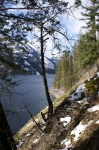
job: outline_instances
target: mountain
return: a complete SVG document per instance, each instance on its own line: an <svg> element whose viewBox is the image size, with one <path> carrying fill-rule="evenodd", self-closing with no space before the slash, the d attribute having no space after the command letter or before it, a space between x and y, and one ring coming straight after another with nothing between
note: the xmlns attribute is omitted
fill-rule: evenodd
<svg viewBox="0 0 99 150"><path fill-rule="evenodd" d="M17 63L15 64L21 64L21 67L29 73L27 74L34 74L34 75L38 74L42 74L41 62L41 58L40 54L36 49L31 46L33 45L27 44L22 48L24 49L23 51L19 45L16 45L13 52L14 52L13 54L15 62ZM45 62L46 73L50 74L54 74L56 69L56 62L53 58L49 58L45 56L44 58Z"/></svg>

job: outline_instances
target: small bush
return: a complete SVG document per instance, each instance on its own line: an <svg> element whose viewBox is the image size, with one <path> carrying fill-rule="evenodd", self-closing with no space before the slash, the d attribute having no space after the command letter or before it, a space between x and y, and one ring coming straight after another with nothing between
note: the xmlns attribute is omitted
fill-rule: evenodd
<svg viewBox="0 0 99 150"><path fill-rule="evenodd" d="M95 77L97 78L92 78L91 80L86 83L85 88L85 94L87 97L92 96L97 96L99 88L99 77Z"/></svg>

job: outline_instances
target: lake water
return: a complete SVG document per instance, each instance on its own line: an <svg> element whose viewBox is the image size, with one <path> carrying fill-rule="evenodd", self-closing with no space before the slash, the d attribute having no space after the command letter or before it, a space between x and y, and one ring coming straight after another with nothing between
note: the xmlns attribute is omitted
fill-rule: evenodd
<svg viewBox="0 0 99 150"><path fill-rule="evenodd" d="M42 77L38 75L30 75L26 76L19 76L14 80L20 80L18 85L13 92L18 93L18 94L7 95L3 94L2 99L4 107L6 111L8 121L10 125L12 132L15 133L21 128L25 125L30 118L30 115L27 113L25 108L24 107L23 103L25 103L28 107L33 116L34 116L42 109L46 106L47 106L47 102L44 87ZM55 75L48 75L47 78L49 88L51 88L53 82L54 76ZM51 99L54 100L54 98L51 94ZM20 94L22 95L17 95Z"/></svg>

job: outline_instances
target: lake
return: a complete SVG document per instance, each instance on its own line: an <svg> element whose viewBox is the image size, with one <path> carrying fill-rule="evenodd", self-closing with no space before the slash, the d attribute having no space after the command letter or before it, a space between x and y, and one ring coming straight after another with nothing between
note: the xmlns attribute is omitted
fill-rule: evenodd
<svg viewBox="0 0 99 150"><path fill-rule="evenodd" d="M15 87L15 91L14 89L13 94L9 95L4 93L2 93L2 100L5 110L9 124L11 129L14 134L21 128L25 125L30 118L30 116L26 110L24 106L25 103L28 107L33 116L34 116L42 109L46 106L47 106L47 102L44 87L43 80L41 76L39 75L29 75L27 76L17 76L19 77L15 78L16 82L18 80L19 85ZM47 75L48 87L51 88L52 84L53 83L54 75ZM55 99L54 96L51 95L51 99L53 100Z"/></svg>

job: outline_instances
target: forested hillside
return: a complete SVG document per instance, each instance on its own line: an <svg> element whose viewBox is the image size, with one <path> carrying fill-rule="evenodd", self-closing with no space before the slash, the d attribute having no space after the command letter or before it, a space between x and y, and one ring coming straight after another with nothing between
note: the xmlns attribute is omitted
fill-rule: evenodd
<svg viewBox="0 0 99 150"><path fill-rule="evenodd" d="M0 98L0 150L61 150L70 150L68 149L77 150L99 150L98 140L99 134L99 114L98 116L99 108L99 0L29 0L0 0L0 92L5 92L7 96L8 102L10 102L9 98L14 94L19 94L13 91L18 82L13 82L13 78L9 75L13 69L13 74L22 73L25 75L27 70L31 70L30 73L38 74L38 71L41 75L43 80L46 99L48 106L35 117L33 115L30 111L22 98L23 108L17 110L22 112L25 108L31 119L14 137L7 120L6 115L9 111L4 109L2 100L6 98ZM52 102L49 91L47 81L46 71L51 73L55 67L55 62L51 63L53 59L47 59L44 53L52 54L54 50L57 55L59 51L63 52L59 60L57 69L53 85L53 89L61 89L61 91L66 92L63 96L53 102ZM76 33L75 31L79 26L74 26L74 22L79 18L74 17L74 12L80 9L85 11L81 12L83 17L81 20L86 23L84 32L80 32L78 39L78 29ZM89 77L78 85L78 81L84 79L81 77L93 68L90 67L95 64L97 68L94 73L89 75ZM39 50L39 54L28 45L27 47L28 42L32 43ZM42 92L37 89L38 97L43 101L41 96ZM68 32L69 24L71 27L70 32ZM32 88L30 94L34 92ZM82 3L86 1L86 5ZM76 19L74 20L71 19L72 17ZM30 100L27 97L26 101ZM68 22L70 18L70 24ZM15 46L19 44L19 47ZM33 57L35 53L36 57ZM36 103L39 104L35 99ZM6 101L4 101L5 105ZM31 107L33 109L32 104Z"/></svg>
<svg viewBox="0 0 99 150"><path fill-rule="evenodd" d="M53 86L55 88L61 89L65 91L66 91L71 88L73 84L78 81L81 76L84 70L88 71L86 70L89 68L95 63L96 63L98 58L99 58L99 5L98 1L94 0L95 1L91 0L90 2L90 6L83 6L83 9L85 9L85 13L82 13L82 14L84 18L80 19L86 21L86 26L82 28L86 28L87 30L88 31L84 34L80 33L77 42L75 42L74 46L68 51L64 52L64 53L60 59L60 61L59 61L56 73ZM97 66L98 68L98 64L97 62Z"/></svg>

